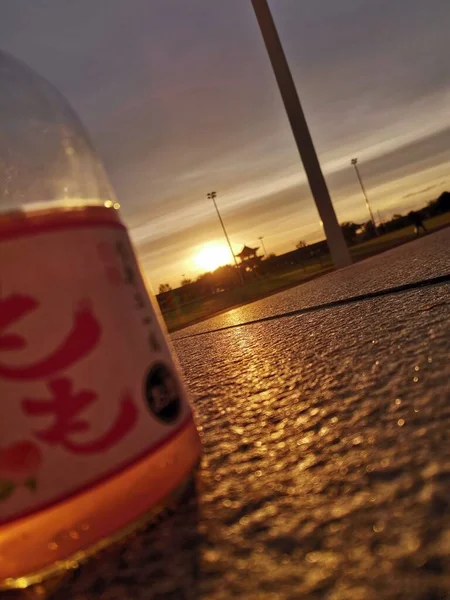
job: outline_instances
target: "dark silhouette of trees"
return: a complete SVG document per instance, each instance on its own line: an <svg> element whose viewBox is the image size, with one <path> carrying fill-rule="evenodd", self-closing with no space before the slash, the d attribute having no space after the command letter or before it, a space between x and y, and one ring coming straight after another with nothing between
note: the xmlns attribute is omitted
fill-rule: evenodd
<svg viewBox="0 0 450 600"><path fill-rule="evenodd" d="M450 211L450 192L445 191L434 201L429 202L427 206L427 211L430 216L436 216L440 214L443 214Z"/></svg>
<svg viewBox="0 0 450 600"><path fill-rule="evenodd" d="M369 220L361 226L362 232L362 239L364 240L368 240L374 238L377 234L376 228L371 220Z"/></svg>
<svg viewBox="0 0 450 600"><path fill-rule="evenodd" d="M400 230L410 225L410 221L406 215L395 214L391 220L386 222L384 225L387 233Z"/></svg>
<svg viewBox="0 0 450 600"><path fill-rule="evenodd" d="M215 270L213 274L213 280L217 291L222 291L228 289L234 288L239 282L237 277L237 273L235 267L229 265L225 265Z"/></svg>
<svg viewBox="0 0 450 600"><path fill-rule="evenodd" d="M301 240L296 244L296 248L298 249L302 248L306 248L308 243L302 240Z"/></svg>
<svg viewBox="0 0 450 600"><path fill-rule="evenodd" d="M160 295L162 293L168 292L172 290L172 288L169 283L159 284L159 291Z"/></svg>
<svg viewBox="0 0 450 600"><path fill-rule="evenodd" d="M341 228L345 239L349 245L355 243L357 234L361 227L362 226L353 222L345 222L341 224Z"/></svg>

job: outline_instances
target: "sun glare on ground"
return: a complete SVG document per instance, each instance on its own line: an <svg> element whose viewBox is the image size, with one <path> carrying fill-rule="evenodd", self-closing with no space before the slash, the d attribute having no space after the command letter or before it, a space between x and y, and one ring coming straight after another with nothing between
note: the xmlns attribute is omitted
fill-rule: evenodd
<svg viewBox="0 0 450 600"><path fill-rule="evenodd" d="M202 247L194 257L194 261L198 269L207 272L213 271L219 267L227 264L231 264L232 260L229 249L227 246L216 243L211 243Z"/></svg>

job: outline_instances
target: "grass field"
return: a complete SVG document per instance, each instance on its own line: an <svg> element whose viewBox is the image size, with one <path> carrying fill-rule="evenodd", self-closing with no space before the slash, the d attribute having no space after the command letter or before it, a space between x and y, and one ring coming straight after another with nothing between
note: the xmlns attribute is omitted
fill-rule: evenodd
<svg viewBox="0 0 450 600"><path fill-rule="evenodd" d="M352 256L359 258L364 258L374 253L378 253L416 238L413 225L405 228L373 239L353 247L351 249ZM425 221L425 225L428 231L434 231L450 224L450 212L434 217Z"/></svg>
<svg viewBox="0 0 450 600"><path fill-rule="evenodd" d="M324 257L321 263L316 258L305 264L303 268L297 267L290 271L285 271L261 278L248 283L244 286L204 299L194 301L167 312L163 315L168 329L172 332L226 310L270 295L276 292L295 286L327 272L333 269L330 257ZM384 235L351 247L350 251L354 260L358 261L410 241L416 238L413 225ZM450 213L446 213L428 220L424 223L428 231L433 231L450 225Z"/></svg>

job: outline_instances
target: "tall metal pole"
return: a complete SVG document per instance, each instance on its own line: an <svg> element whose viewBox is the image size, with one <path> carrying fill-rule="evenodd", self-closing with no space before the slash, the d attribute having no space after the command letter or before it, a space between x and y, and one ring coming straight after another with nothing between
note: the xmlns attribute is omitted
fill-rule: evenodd
<svg viewBox="0 0 450 600"><path fill-rule="evenodd" d="M268 5L267 0L251 0L274 72L292 130L305 171L313 197L323 224L332 259L336 267L340 268L350 265L352 260L340 226L337 220L326 182L323 175L306 120L288 64Z"/></svg>
<svg viewBox="0 0 450 600"><path fill-rule="evenodd" d="M264 239L263 236L261 236L258 238L261 242L265 257L267 258L267 253L263 239Z"/></svg>
<svg viewBox="0 0 450 600"><path fill-rule="evenodd" d="M217 193L214 191L207 194L207 198L212 199L215 208L227 242L232 256L233 256L234 263L237 270L238 274L241 284L243 284L243 279L242 274L233 251L230 240L227 233L225 226L216 202Z"/></svg>
<svg viewBox="0 0 450 600"><path fill-rule="evenodd" d="M368 198L357 164L358 160L357 158L352 158L351 163L355 168L356 174L359 181L360 185L365 201L370 217L370 219L374 228L375 235L379 235L379 234L373 215L370 204Z"/></svg>

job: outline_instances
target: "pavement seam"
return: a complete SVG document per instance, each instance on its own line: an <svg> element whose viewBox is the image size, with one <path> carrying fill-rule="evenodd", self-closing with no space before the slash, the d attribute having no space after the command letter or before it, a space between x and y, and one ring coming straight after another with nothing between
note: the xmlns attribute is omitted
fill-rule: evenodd
<svg viewBox="0 0 450 600"><path fill-rule="evenodd" d="M191 338L245 326L267 322L271 321L328 309L373 299L385 296L413 291L432 286L441 285L450 283L450 273L445 275L440 276L389 288L346 298L282 313L271 315L257 319L227 326L195 333L179 337L174 337L173 341L179 341Z"/></svg>

